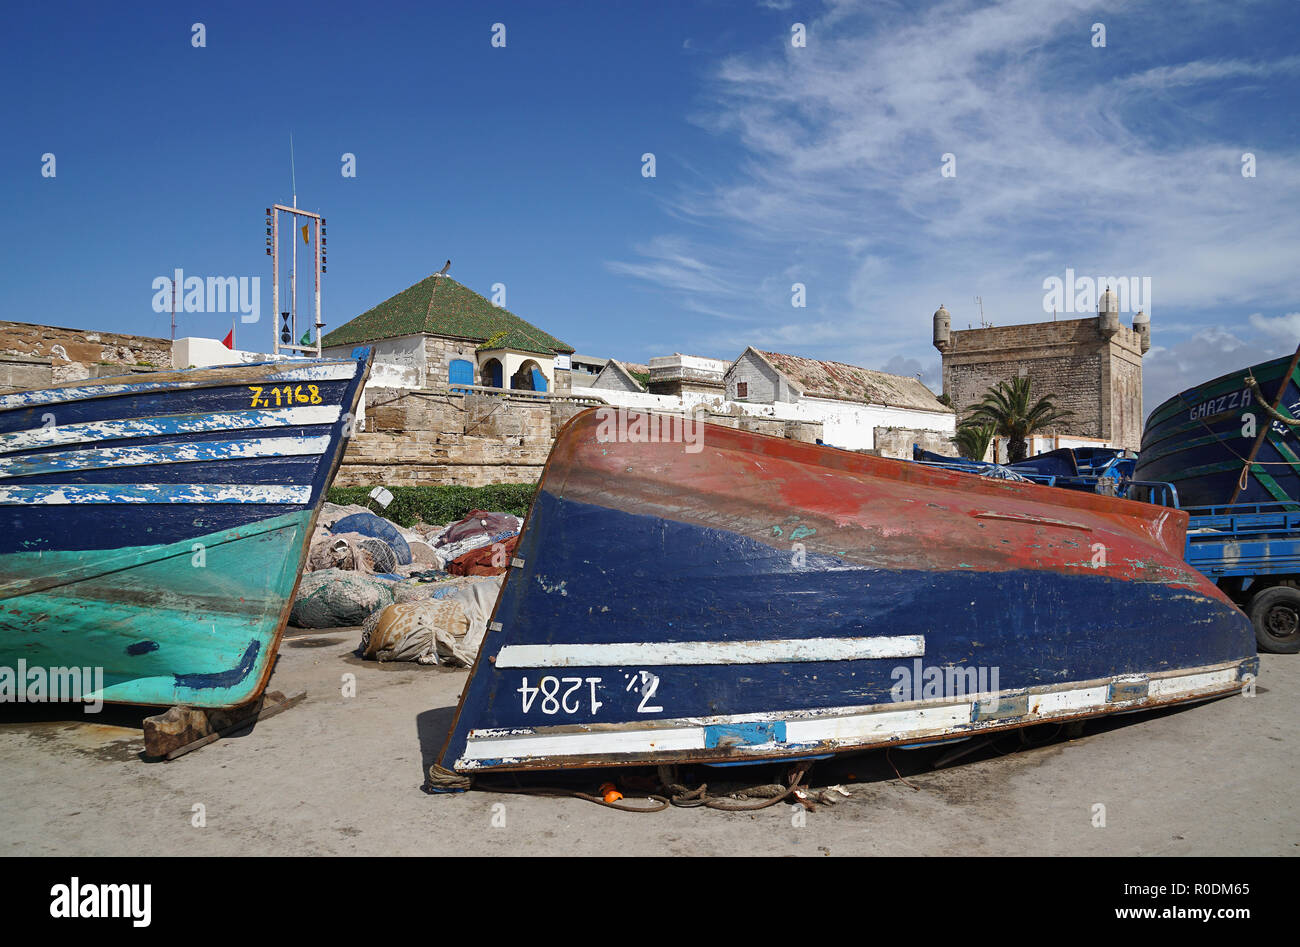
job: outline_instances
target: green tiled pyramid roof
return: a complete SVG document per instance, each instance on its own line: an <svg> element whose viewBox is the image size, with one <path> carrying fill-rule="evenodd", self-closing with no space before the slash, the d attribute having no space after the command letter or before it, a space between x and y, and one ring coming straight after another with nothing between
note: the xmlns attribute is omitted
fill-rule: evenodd
<svg viewBox="0 0 1300 947"><path fill-rule="evenodd" d="M321 345L330 347L356 344L423 333L469 339L482 342L499 336L493 348L508 348L539 354L573 353L573 348L447 276L430 276L365 312L324 336Z"/></svg>

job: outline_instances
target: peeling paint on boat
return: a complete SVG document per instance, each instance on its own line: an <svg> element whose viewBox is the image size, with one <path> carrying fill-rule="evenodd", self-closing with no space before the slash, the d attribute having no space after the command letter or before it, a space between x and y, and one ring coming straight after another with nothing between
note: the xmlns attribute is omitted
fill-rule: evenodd
<svg viewBox="0 0 1300 947"><path fill-rule="evenodd" d="M298 581L318 509L341 458L349 423L369 369L370 351L359 348L351 358L286 367L283 363L159 373L143 383L68 385L10 396L0 402L0 646L0 664L101 667L104 685L94 698L127 703L231 708L255 698L266 684ZM273 381L310 381L319 404L267 409L231 409L255 397L250 389ZM79 450L47 450L67 444L89 445Z"/></svg>
<svg viewBox="0 0 1300 947"><path fill-rule="evenodd" d="M757 641L699 641L642 642L618 644L560 643L541 645L509 645L501 649L495 663L497 668L550 667L606 667L750 664L759 664L917 657L924 654L925 642L923 635L846 638L812 638Z"/></svg>
<svg viewBox="0 0 1300 947"><path fill-rule="evenodd" d="M517 547L521 565L508 573L485 637L440 759L443 767L466 771L780 758L934 740L1056 719L1112 713L1231 693L1256 659L1252 626L1220 591L1182 560L1187 514L1146 504L1028 484L994 481L705 424L702 451L687 454L678 444L597 442L594 410L576 416L558 436ZM926 665L998 669L997 692L972 698L945 685L934 700L908 705L891 696L898 657L835 652L827 642L906 637L922 640ZM762 743L709 739L706 726L771 725ZM1151 685L1145 698L1110 699L1113 680L1156 681L1169 672L1186 681ZM791 556L792 523L812 531ZM1079 554L1096 542L1107 551L1104 563ZM803 644L822 650L819 661L799 659ZM752 459L761 458L765 475L755 476Z"/></svg>
<svg viewBox="0 0 1300 947"><path fill-rule="evenodd" d="M0 458L0 479L65 471L97 469L105 467L136 466L240 458L301 456L324 454L331 441L325 436L312 437L277 437L240 440L222 440L140 447L111 447L89 450L50 452L10 459Z"/></svg>
<svg viewBox="0 0 1300 947"><path fill-rule="evenodd" d="M273 409L255 409L122 420L51 425L0 435L0 455L28 449L69 444L98 442L111 439L145 438L215 431L238 430L291 426L310 426L335 423L343 413L337 404Z"/></svg>
<svg viewBox="0 0 1300 947"><path fill-rule="evenodd" d="M67 403L109 396L188 390L219 384L228 384L228 378L237 377L242 381L259 383L302 382L352 379L355 373L350 365L337 363L309 366L287 370L276 370L277 363L263 363L212 369L204 376L180 372L159 374L180 379L172 382L156 381L116 384L92 384L30 390L0 396L0 411L15 408Z"/></svg>

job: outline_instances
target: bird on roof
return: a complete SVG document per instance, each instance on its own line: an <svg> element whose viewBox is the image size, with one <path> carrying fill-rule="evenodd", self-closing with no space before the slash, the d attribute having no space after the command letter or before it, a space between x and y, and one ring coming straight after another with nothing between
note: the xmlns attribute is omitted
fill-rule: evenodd
<svg viewBox="0 0 1300 947"><path fill-rule="evenodd" d="M451 263L450 259L448 259L443 267L439 272L434 275L441 277L446 275L450 267Z"/></svg>

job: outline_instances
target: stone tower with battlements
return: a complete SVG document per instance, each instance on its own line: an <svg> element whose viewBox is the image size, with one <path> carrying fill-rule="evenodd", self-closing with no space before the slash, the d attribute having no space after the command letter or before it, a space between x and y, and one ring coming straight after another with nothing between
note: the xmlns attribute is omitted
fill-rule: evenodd
<svg viewBox="0 0 1300 947"><path fill-rule="evenodd" d="M1120 323L1116 295L1109 288L1102 294L1096 317L953 331L949 313L942 307L933 316L933 343L942 355L943 390L960 416L998 381L1025 374L1033 378L1031 396L1052 395L1056 404L1075 413L1055 427L1058 434L1100 439L1135 451L1139 449L1143 424L1142 357L1150 347L1150 319L1143 311L1135 314L1131 328Z"/></svg>

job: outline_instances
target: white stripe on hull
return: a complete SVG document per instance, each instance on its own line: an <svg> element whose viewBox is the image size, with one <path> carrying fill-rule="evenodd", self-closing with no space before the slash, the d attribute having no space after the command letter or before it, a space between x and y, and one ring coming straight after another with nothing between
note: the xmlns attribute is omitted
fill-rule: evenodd
<svg viewBox="0 0 1300 947"><path fill-rule="evenodd" d="M535 762L562 763L566 758L629 757L639 760L670 751L705 751L708 727L762 723L784 724L785 740L731 746L724 757L794 755L965 735L1010 723L1020 725L1084 715L1142 709L1172 700L1212 696L1232 688L1240 680L1242 661L1231 664L1149 676L1149 697L1131 700L1109 700L1110 682L1090 682L1002 693L995 698L939 699L929 703L888 704L766 714L758 713L622 723L600 723L511 730L496 729L472 730L455 769L465 771L494 766ZM989 711L1012 696L1028 694L1028 713L1015 716L989 715ZM1122 682L1132 681L1132 674L1111 679Z"/></svg>
<svg viewBox="0 0 1300 947"><path fill-rule="evenodd" d="M359 363L349 362L309 365L277 372L263 376L250 375L247 379L236 379L209 381L144 382L125 384L84 385L26 391L0 396L0 410L75 402L93 398L127 394L146 394L169 391L190 391L202 388L273 384L278 382L348 380L355 377ZM216 368L237 368L241 366L216 366Z"/></svg>
<svg viewBox="0 0 1300 947"><path fill-rule="evenodd" d="M0 486L0 505L149 504L197 503L302 504L310 503L312 488L308 485L293 486L248 484L131 484L65 484L24 487Z"/></svg>
<svg viewBox="0 0 1300 947"><path fill-rule="evenodd" d="M498 668L601 667L754 664L790 663L920 657L924 655L925 641L923 635L726 641L641 642L610 644L507 645L501 648L494 665Z"/></svg>
<svg viewBox="0 0 1300 947"><path fill-rule="evenodd" d="M7 459L0 457L0 479L82 470L181 463L218 463L234 459L320 455L329 448L329 436L301 437L262 438L230 442L195 441L137 447L109 447L89 450L54 452Z"/></svg>
<svg viewBox="0 0 1300 947"><path fill-rule="evenodd" d="M1173 677L1175 678L1155 679L1149 682L1149 692L1151 697L1166 697L1177 696L1199 688L1201 684L1184 677ZM1234 670L1228 669L1203 676L1208 679L1214 684L1225 686L1236 679L1236 674Z"/></svg>
<svg viewBox="0 0 1300 947"><path fill-rule="evenodd" d="M153 437L202 432L243 430L292 426L309 426L333 423L341 417L342 409L337 404L276 409L250 409L216 413L164 416L148 418L74 423L0 434L0 454L49 446L95 442L103 440Z"/></svg>

